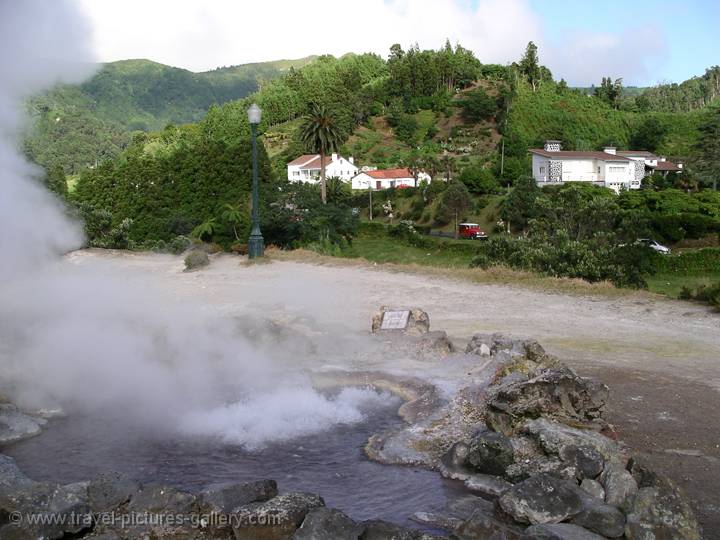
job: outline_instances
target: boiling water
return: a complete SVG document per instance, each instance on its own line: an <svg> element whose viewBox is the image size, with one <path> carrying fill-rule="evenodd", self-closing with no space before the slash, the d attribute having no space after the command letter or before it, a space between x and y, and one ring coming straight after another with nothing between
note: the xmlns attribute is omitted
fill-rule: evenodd
<svg viewBox="0 0 720 540"><path fill-rule="evenodd" d="M212 483L249 481L264 478L276 479L281 491L300 490L321 494L328 506L342 510L356 520L376 518L419 527L409 519L417 511L438 511L464 493L461 483L443 479L435 472L409 467L389 466L369 461L363 453L363 448L371 434L398 427L402 422L396 415L398 401L364 411L365 421L354 425L342 425L328 431L250 452L239 446L196 438L171 438L131 432L104 417L66 418L52 420L43 434L5 449L4 453L13 457L24 472L34 480L67 483L90 479L103 472L118 471L144 482L164 483L195 492Z"/></svg>

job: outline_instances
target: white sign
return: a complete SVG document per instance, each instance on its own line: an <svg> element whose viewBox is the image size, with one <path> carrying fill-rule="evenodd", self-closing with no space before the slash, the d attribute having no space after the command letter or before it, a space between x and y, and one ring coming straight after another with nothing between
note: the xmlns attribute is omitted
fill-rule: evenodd
<svg viewBox="0 0 720 540"><path fill-rule="evenodd" d="M391 330L398 329L403 330L407 328L410 311L408 310L404 310L400 311L384 311L381 327L381 330Z"/></svg>

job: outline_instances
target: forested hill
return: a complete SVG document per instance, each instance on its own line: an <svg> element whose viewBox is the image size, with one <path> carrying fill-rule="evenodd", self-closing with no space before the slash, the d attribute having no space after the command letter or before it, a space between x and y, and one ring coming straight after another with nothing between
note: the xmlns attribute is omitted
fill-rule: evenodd
<svg viewBox="0 0 720 540"><path fill-rule="evenodd" d="M26 151L31 159L46 167L59 163L67 173L76 172L87 166L114 156L128 144L133 131L151 131L160 129L169 124L183 124L200 120L211 105L242 98L258 90L263 84L284 74L291 68L299 68L313 61L315 56L294 60L284 60L225 67L202 73L197 73L147 60L127 60L103 64L93 77L81 85L61 85L28 101L29 111L34 120L34 128L26 140Z"/></svg>

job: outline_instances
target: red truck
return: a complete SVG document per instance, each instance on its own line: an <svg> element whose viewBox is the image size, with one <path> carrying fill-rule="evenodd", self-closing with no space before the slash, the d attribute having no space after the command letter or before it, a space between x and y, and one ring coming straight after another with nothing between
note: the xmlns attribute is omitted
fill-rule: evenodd
<svg viewBox="0 0 720 540"><path fill-rule="evenodd" d="M459 237L465 239L487 239L487 234L481 229L477 223L458 223L458 229Z"/></svg>

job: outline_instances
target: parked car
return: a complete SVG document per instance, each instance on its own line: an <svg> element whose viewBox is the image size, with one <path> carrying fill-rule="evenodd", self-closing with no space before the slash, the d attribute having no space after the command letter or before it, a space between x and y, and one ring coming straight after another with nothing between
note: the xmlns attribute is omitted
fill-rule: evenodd
<svg viewBox="0 0 720 540"><path fill-rule="evenodd" d="M652 239L638 239L638 242L646 245L657 252L662 254L667 255L671 253L671 249L667 247Z"/></svg>
<svg viewBox="0 0 720 540"><path fill-rule="evenodd" d="M477 223L458 223L458 229L459 237L465 239L487 239L487 234L481 229Z"/></svg>

